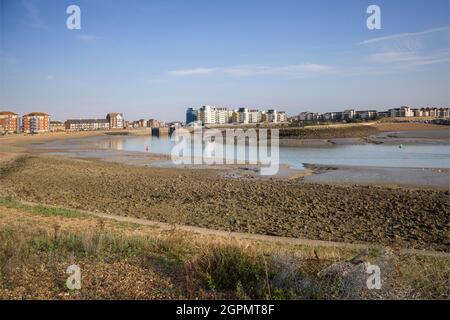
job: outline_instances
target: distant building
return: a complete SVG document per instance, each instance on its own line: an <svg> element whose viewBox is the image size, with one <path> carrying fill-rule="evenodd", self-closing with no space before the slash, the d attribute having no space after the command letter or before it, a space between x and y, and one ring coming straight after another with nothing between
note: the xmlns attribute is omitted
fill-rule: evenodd
<svg viewBox="0 0 450 320"><path fill-rule="evenodd" d="M198 119L198 111L193 109L194 108L188 108L186 112L186 124L189 124L197 121Z"/></svg>
<svg viewBox="0 0 450 320"><path fill-rule="evenodd" d="M377 116L377 111L375 110L369 110L365 111L357 111L356 113L356 117L363 120L368 120L375 119Z"/></svg>
<svg viewBox="0 0 450 320"><path fill-rule="evenodd" d="M238 121L238 122L244 124L248 124L249 122L249 112L247 108L239 108L238 111L238 116L239 114Z"/></svg>
<svg viewBox="0 0 450 320"><path fill-rule="evenodd" d="M106 117L106 118L109 122L109 125L110 129L123 129L124 127L124 118L122 113L108 113Z"/></svg>
<svg viewBox="0 0 450 320"><path fill-rule="evenodd" d="M388 117L390 116L390 112L388 111L379 111L381 112L377 112L377 117Z"/></svg>
<svg viewBox="0 0 450 320"><path fill-rule="evenodd" d="M160 126L160 124L158 120L154 119L150 119L149 121L148 119L147 125L148 127L153 128L159 128Z"/></svg>
<svg viewBox="0 0 450 320"><path fill-rule="evenodd" d="M147 126L147 121L145 119L142 119L138 120L139 127L142 128L146 128Z"/></svg>
<svg viewBox="0 0 450 320"><path fill-rule="evenodd" d="M65 129L69 131L84 131L105 130L109 130L110 128L110 121L106 119L70 119L65 122Z"/></svg>
<svg viewBox="0 0 450 320"><path fill-rule="evenodd" d="M323 120L326 121L335 121L339 120L337 116L337 113L335 112L328 112L323 114Z"/></svg>
<svg viewBox="0 0 450 320"><path fill-rule="evenodd" d="M266 111L262 111L261 114L261 122L268 122L268 115Z"/></svg>
<svg viewBox="0 0 450 320"><path fill-rule="evenodd" d="M404 106L400 108L394 108L389 110L391 118L392 117L413 117L414 115L414 113L412 109L406 106Z"/></svg>
<svg viewBox="0 0 450 320"><path fill-rule="evenodd" d="M450 116L450 108L440 108L439 111L439 117L442 118L449 118Z"/></svg>
<svg viewBox="0 0 450 320"><path fill-rule="evenodd" d="M228 122L231 123L239 123L239 119L240 115L238 111L239 110L229 110L228 113Z"/></svg>
<svg viewBox="0 0 450 320"><path fill-rule="evenodd" d="M248 110L248 122L251 123L257 123L261 122L261 113L260 111L255 109L250 109L252 110Z"/></svg>
<svg viewBox="0 0 450 320"><path fill-rule="evenodd" d="M198 120L202 122L204 124L225 124L229 122L229 113L227 108L216 107L208 106L202 106L199 111L199 115Z"/></svg>
<svg viewBox="0 0 450 320"><path fill-rule="evenodd" d="M420 109L420 113L421 113L423 117L445 118L449 118L450 116L450 109L448 108L438 108L426 107L428 108L424 108Z"/></svg>
<svg viewBox="0 0 450 320"><path fill-rule="evenodd" d="M0 112L0 132L15 133L19 133L20 131L20 117L16 114L12 112L8 111L4 111Z"/></svg>
<svg viewBox="0 0 450 320"><path fill-rule="evenodd" d="M59 132L64 131L66 130L65 123L60 121L50 121L50 131L53 132Z"/></svg>
<svg viewBox="0 0 450 320"><path fill-rule="evenodd" d="M27 114L22 117L22 123L23 131L26 133L31 133L48 132L50 127L49 126L49 115L45 113L41 112L33 112L28 114Z"/></svg>
<svg viewBox="0 0 450 320"><path fill-rule="evenodd" d="M268 122L276 123L278 119L277 115L277 111L273 109L267 111L267 116Z"/></svg>
<svg viewBox="0 0 450 320"><path fill-rule="evenodd" d="M301 121L306 121L307 119L308 113L310 112L301 112L298 116L298 120Z"/></svg>
<svg viewBox="0 0 450 320"><path fill-rule="evenodd" d="M351 120L355 118L356 117L356 113L354 109L347 109L349 110L344 110L343 115L342 113L343 119L344 120Z"/></svg>
<svg viewBox="0 0 450 320"><path fill-rule="evenodd" d="M314 112L316 113L310 112L306 114L306 120L309 121L317 121L321 120L322 114L320 113Z"/></svg>
<svg viewBox="0 0 450 320"><path fill-rule="evenodd" d="M282 123L287 121L287 117L285 112L283 111L279 111L277 114L277 122Z"/></svg>
<svg viewBox="0 0 450 320"><path fill-rule="evenodd" d="M204 105L197 111L192 108L188 108L186 112L186 124L192 123L213 124L229 124L227 123L255 124L263 122L272 122L274 123L287 121L287 117L285 112L277 112L276 110L260 111L257 109L251 109L244 107L239 108L236 110L230 110L224 107L216 107Z"/></svg>
<svg viewBox="0 0 450 320"><path fill-rule="evenodd" d="M356 111L353 109L349 109L342 112L328 112L323 114L310 112L302 112L296 116L288 118L290 122L300 121L347 121L355 119L362 120L374 120L380 118L388 117L399 118L399 117L416 118L422 117L443 119L450 118L450 108L438 108L434 107L420 108L411 108L407 106L403 106L399 108L393 108L386 111L366 110Z"/></svg>

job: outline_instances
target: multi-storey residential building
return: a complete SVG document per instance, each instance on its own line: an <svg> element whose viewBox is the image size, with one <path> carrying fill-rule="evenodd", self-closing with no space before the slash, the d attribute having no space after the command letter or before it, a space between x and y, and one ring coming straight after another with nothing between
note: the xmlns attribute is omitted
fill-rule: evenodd
<svg viewBox="0 0 450 320"><path fill-rule="evenodd" d="M239 118L238 122L240 123L247 124L249 123L249 112L247 108L239 108L238 110Z"/></svg>
<svg viewBox="0 0 450 320"><path fill-rule="evenodd" d="M450 108L440 108L439 111L439 117L444 118L449 118L450 116Z"/></svg>
<svg viewBox="0 0 450 320"><path fill-rule="evenodd" d="M208 106L202 106L204 107L200 108L198 120L204 124L225 124L229 122L229 112L227 108L220 108Z"/></svg>
<svg viewBox="0 0 450 320"><path fill-rule="evenodd" d="M198 119L198 111L193 109L194 108L188 108L186 112L186 124L189 124L197 121Z"/></svg>
<svg viewBox="0 0 450 320"><path fill-rule="evenodd" d="M337 116L335 112L328 112L323 114L323 120L326 121L335 121L337 120Z"/></svg>
<svg viewBox="0 0 450 320"><path fill-rule="evenodd" d="M20 132L20 117L16 114L12 112L8 111L3 111L1 112L0 113L0 132L16 133Z"/></svg>
<svg viewBox="0 0 450 320"><path fill-rule="evenodd" d="M375 119L377 116L377 111L375 110L369 110L365 111L357 111L356 113L356 117L360 119L366 120Z"/></svg>
<svg viewBox="0 0 450 320"><path fill-rule="evenodd" d="M212 107L210 106L202 106L199 111L199 120L204 124L211 124L215 123L215 116L213 113Z"/></svg>
<svg viewBox="0 0 450 320"><path fill-rule="evenodd" d="M309 121L317 121L321 119L322 118L322 114L320 113L316 113L310 112L306 114L306 120Z"/></svg>
<svg viewBox="0 0 450 320"><path fill-rule="evenodd" d="M416 109L412 109L413 115L415 117L423 117L423 113L421 109L415 108Z"/></svg>
<svg viewBox="0 0 450 320"><path fill-rule="evenodd" d="M347 109L349 110L344 110L343 115L342 113L343 119L344 120L351 120L355 118L356 117L356 113L354 109Z"/></svg>
<svg viewBox="0 0 450 320"><path fill-rule="evenodd" d="M406 106L402 106L401 108L394 108L389 110L391 118L392 117L413 117L414 115L414 113L412 109Z"/></svg>
<svg viewBox="0 0 450 320"><path fill-rule="evenodd" d="M266 111L261 111L261 122L268 122L268 115Z"/></svg>
<svg viewBox="0 0 450 320"><path fill-rule="evenodd" d="M147 125L148 127L153 128L159 128L160 126L160 124L158 120L154 119L150 119L149 121L148 119Z"/></svg>
<svg viewBox="0 0 450 320"><path fill-rule="evenodd" d="M308 116L309 112L301 112L298 116L298 120L301 121L306 121Z"/></svg>
<svg viewBox="0 0 450 320"><path fill-rule="evenodd" d="M243 107L236 110L229 110L226 108L222 108L205 105L203 106L197 111L189 107L186 112L186 124L189 124L194 119L203 124L224 124L231 123L254 124L262 122L284 122L288 120L284 111L280 113L275 110L269 110L266 112L262 112L256 109L250 109ZM196 119L191 115L197 114Z"/></svg>
<svg viewBox="0 0 450 320"><path fill-rule="evenodd" d="M60 121L50 121L50 131L53 132L59 132L64 131L66 130L65 123Z"/></svg>
<svg viewBox="0 0 450 320"><path fill-rule="evenodd" d="M147 126L147 121L144 119L139 119L138 122L139 128L146 128Z"/></svg>
<svg viewBox="0 0 450 320"><path fill-rule="evenodd" d="M66 130L71 131L83 131L102 130L106 130L110 129L110 121L107 119L70 119L65 122L65 126Z"/></svg>
<svg viewBox="0 0 450 320"><path fill-rule="evenodd" d="M279 111L277 114L277 122L282 123L282 122L286 122L287 121L287 117L285 112L283 111Z"/></svg>
<svg viewBox="0 0 450 320"><path fill-rule="evenodd" d="M257 123L261 122L261 113L260 111L255 109L250 109L252 110L248 110L248 122L251 123Z"/></svg>
<svg viewBox="0 0 450 320"><path fill-rule="evenodd" d="M49 115L45 113L41 112L34 112L27 114L22 117L22 127L24 132L29 133L48 132L50 127L49 124Z"/></svg>
<svg viewBox="0 0 450 320"><path fill-rule="evenodd" d="M230 123L234 123L239 122L235 119L238 119L238 115L237 110L228 110L228 122Z"/></svg>
<svg viewBox="0 0 450 320"><path fill-rule="evenodd" d="M214 108L215 122L217 124L226 124L229 122L228 115L228 109L226 108Z"/></svg>
<svg viewBox="0 0 450 320"><path fill-rule="evenodd" d="M106 118L109 122L109 125L110 129L123 129L124 127L124 118L122 113L108 113L106 117Z"/></svg>
<svg viewBox="0 0 450 320"><path fill-rule="evenodd" d="M267 111L268 122L276 123L278 119L277 115L277 111L273 109Z"/></svg>
<svg viewBox="0 0 450 320"><path fill-rule="evenodd" d="M420 111L424 117L444 118L449 118L450 116L450 109L448 108L434 108L426 107L428 108L424 108L420 109Z"/></svg>

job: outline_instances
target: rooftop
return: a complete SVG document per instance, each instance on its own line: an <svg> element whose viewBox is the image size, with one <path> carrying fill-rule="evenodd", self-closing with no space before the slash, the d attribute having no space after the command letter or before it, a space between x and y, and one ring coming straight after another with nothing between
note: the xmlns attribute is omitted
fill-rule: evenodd
<svg viewBox="0 0 450 320"><path fill-rule="evenodd" d="M49 115L43 112L32 112L24 115L25 116L47 116Z"/></svg>
<svg viewBox="0 0 450 320"><path fill-rule="evenodd" d="M101 123L108 123L110 122L106 119L70 119L66 121L66 123L73 124L84 124Z"/></svg>
<svg viewBox="0 0 450 320"><path fill-rule="evenodd" d="M8 111L0 111L0 115L16 115L18 114Z"/></svg>

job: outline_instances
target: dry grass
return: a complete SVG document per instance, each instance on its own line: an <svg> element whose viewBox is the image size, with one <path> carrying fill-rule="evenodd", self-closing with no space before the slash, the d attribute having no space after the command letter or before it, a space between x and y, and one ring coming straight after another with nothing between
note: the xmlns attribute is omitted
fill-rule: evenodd
<svg viewBox="0 0 450 320"><path fill-rule="evenodd" d="M347 298L348 285L345 277L322 278L317 273L334 263L351 258L357 252L344 248L317 248L242 240L227 239L222 237L198 235L175 230L166 231L151 227L126 224L83 215L71 210L69 214L63 209L27 205L4 197L0 203L0 299L163 299L186 298L213 299L217 298L310 299L332 299ZM395 252L399 262L392 274L393 279L384 291L375 293L359 292L357 298L385 298L448 299L449 259L414 256L401 256ZM64 271L73 263L80 265L82 272L82 290L76 291L68 290L65 283L68 275ZM372 251L368 258L372 263L380 259L380 252Z"/></svg>

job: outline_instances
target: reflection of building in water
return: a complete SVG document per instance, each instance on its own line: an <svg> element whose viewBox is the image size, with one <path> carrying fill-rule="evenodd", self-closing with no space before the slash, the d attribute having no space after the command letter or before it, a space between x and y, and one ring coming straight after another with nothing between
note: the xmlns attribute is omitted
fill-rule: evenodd
<svg viewBox="0 0 450 320"><path fill-rule="evenodd" d="M109 141L109 148L112 149L119 150L123 150L124 148L124 143L123 139L113 139Z"/></svg>
<svg viewBox="0 0 450 320"><path fill-rule="evenodd" d="M102 149L125 150L124 149L124 140L121 138L113 138L103 141L100 142L96 144L96 147Z"/></svg>

